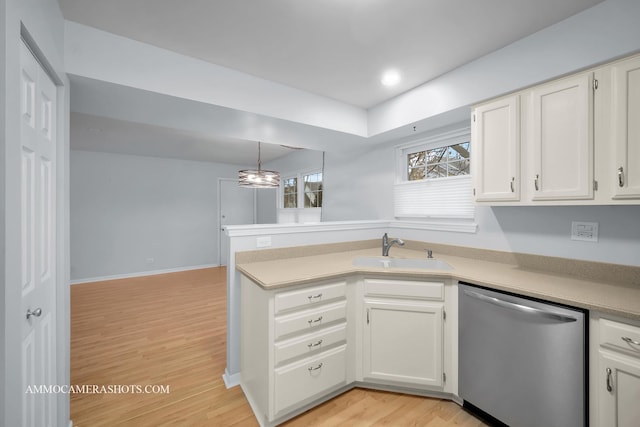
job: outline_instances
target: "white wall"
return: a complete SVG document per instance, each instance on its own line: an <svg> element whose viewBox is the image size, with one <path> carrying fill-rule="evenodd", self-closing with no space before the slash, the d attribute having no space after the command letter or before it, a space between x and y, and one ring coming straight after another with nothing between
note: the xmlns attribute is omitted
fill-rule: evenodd
<svg viewBox="0 0 640 427"><path fill-rule="evenodd" d="M279 194L279 190L275 188L270 189L260 189L256 191L256 224L273 224L277 223L277 206Z"/></svg>
<svg viewBox="0 0 640 427"><path fill-rule="evenodd" d="M477 234L419 230L398 230L394 233L403 238L474 247L623 264L640 265L640 228L637 224L640 217L640 206L592 206L496 207L492 208L478 206L476 212ZM395 179L394 144L388 143L344 156L327 153L325 163L324 221L369 220L393 220L393 184ZM571 221L599 222L599 239L598 243L572 241L570 237Z"/></svg>
<svg viewBox="0 0 640 427"><path fill-rule="evenodd" d="M217 215L217 181L219 177L236 178L238 166L170 159L113 154L72 150L71 158L71 276L74 281L190 267L217 265L219 258ZM154 263L148 263L146 258L154 258Z"/></svg>
<svg viewBox="0 0 640 427"><path fill-rule="evenodd" d="M343 153L326 152L325 157L324 191L323 198L323 221L336 221L382 219L393 219L393 200L392 187L395 180L394 144L381 144L376 146L364 148Z"/></svg>
<svg viewBox="0 0 640 427"><path fill-rule="evenodd" d="M5 214L6 210L5 193L5 175L4 170L6 159L5 161L6 142L5 111L7 106L6 97L6 66L0 66L0 99L6 101L0 103L0 163L3 173L0 173L0 225L0 241L3 242L0 246L0 277L6 284L5 258L6 248L5 225ZM0 407L5 413L5 390L7 387L5 376L5 347L6 343L5 332L6 324L4 315L0 315ZM0 55L6 65L7 60L5 45L7 37L6 30L0 32ZM0 0L0 22L6 23L6 0ZM4 285L0 293L0 307L5 308L5 292ZM4 424L7 420L8 416L4 416L0 418L0 424Z"/></svg>
<svg viewBox="0 0 640 427"><path fill-rule="evenodd" d="M262 166L266 169L278 171L283 179L294 174L301 172L316 170L321 170L323 165L323 152L314 150L305 149L303 150L295 150L287 155L266 163ZM280 190L272 189L257 191L257 204L258 224L273 224L277 223L277 211L279 204Z"/></svg>

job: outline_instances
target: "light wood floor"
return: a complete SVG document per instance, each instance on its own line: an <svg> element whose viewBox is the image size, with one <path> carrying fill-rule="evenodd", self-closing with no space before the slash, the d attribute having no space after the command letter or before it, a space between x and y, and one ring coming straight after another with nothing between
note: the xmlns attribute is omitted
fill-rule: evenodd
<svg viewBox="0 0 640 427"><path fill-rule="evenodd" d="M221 377L226 364L226 272L222 267L185 272L75 285L71 286L71 385L169 385L170 394L71 394L71 416L75 427L115 426L257 426L256 422L240 387L226 389ZM436 427L456 426L475 427L486 426L452 402L362 389L354 389L288 422L286 426L412 426Z"/></svg>

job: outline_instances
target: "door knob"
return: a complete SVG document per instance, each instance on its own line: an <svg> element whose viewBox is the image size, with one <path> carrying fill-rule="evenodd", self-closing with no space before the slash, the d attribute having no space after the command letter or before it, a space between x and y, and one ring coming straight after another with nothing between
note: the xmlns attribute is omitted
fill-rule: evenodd
<svg viewBox="0 0 640 427"><path fill-rule="evenodd" d="M36 317L40 317L42 313L42 309L40 308L38 308L33 311L33 312L29 309L27 310L26 317L28 321L32 316Z"/></svg>

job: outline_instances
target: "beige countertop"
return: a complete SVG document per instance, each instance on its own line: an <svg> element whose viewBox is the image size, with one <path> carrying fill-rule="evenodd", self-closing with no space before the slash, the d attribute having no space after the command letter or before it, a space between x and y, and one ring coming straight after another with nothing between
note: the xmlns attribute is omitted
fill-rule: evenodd
<svg viewBox="0 0 640 427"><path fill-rule="evenodd" d="M640 268L631 267L632 280L628 283L621 283L615 276L610 280L603 280L601 276L596 280L555 272L547 272L539 268L524 268L516 263L498 262L458 256L434 251L434 258L445 261L454 268L450 270L393 269L353 266L353 259L360 256L380 256L380 248L366 248L336 252L315 254L308 256L292 256L284 258L251 262L238 262L235 268L263 288L268 290L355 275L415 278L448 278L515 293L625 317L640 320L640 286L636 283L635 276ZM424 251L395 247L391 248L391 258L425 258ZM625 265L620 268L630 270ZM602 264L609 268L613 266Z"/></svg>

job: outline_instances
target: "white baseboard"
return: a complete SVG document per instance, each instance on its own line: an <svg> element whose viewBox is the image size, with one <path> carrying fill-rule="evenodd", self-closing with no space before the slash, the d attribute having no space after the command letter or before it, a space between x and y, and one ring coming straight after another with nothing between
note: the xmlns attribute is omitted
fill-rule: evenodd
<svg viewBox="0 0 640 427"><path fill-rule="evenodd" d="M220 266L217 264L207 264L203 265L180 267L167 269L147 271L115 275L97 277L81 279L75 279L70 281L71 285L86 283L105 281L111 280L131 278L154 275L176 272L188 271L193 270L216 267Z"/></svg>
<svg viewBox="0 0 640 427"><path fill-rule="evenodd" d="M240 385L240 373L235 373L237 374L230 375L226 368L225 372L222 377L224 382L227 389Z"/></svg>

